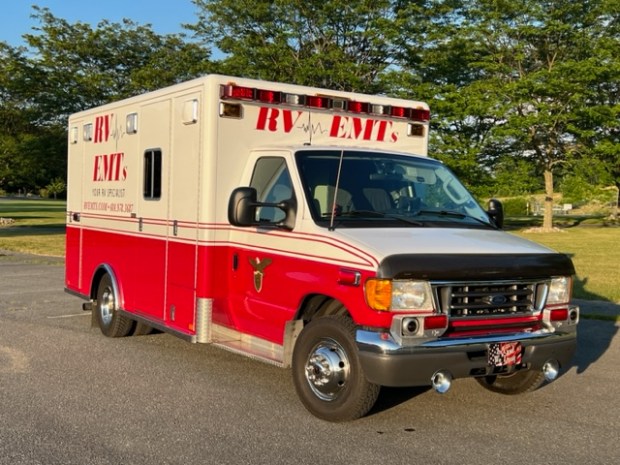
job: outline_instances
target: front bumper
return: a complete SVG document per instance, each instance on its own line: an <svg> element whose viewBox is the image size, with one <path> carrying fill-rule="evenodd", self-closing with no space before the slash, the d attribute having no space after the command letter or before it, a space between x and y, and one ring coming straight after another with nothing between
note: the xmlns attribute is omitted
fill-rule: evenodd
<svg viewBox="0 0 620 465"><path fill-rule="evenodd" d="M570 330L562 333L544 330L528 333L523 332L490 336L432 339L416 345L406 346L398 344L388 332L378 332L361 329L357 329L356 338L362 367L369 382L380 385L398 387L431 385L431 378L439 370L447 371L455 378L475 377L494 374L494 367L488 366L488 352L489 344L503 342L520 342L523 347L522 362L520 366L525 369L540 370L549 359L557 360L561 367L568 367L576 348L576 327Z"/></svg>

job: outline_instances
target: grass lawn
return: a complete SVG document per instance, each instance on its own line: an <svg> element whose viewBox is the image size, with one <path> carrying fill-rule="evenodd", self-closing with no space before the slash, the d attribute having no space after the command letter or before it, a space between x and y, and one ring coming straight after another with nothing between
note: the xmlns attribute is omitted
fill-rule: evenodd
<svg viewBox="0 0 620 465"><path fill-rule="evenodd" d="M584 226L564 229L560 232L548 233L528 233L523 231L513 232L521 237L537 242L569 255L573 261L577 277L574 288L574 297L592 300L606 300L620 304L620 227L592 227Z"/></svg>
<svg viewBox="0 0 620 465"><path fill-rule="evenodd" d="M40 255L64 257L65 213L66 205L65 201L17 199L0 198L0 218L9 218L15 220L11 225L0 226L0 249L3 249Z"/></svg>
<svg viewBox="0 0 620 465"><path fill-rule="evenodd" d="M570 256L574 263L577 274L574 292L576 298L595 300L606 300L620 304L620 227L597 227L581 225L565 227L562 232L548 233L528 233L523 229L512 231L513 234L538 242ZM43 255L64 257L65 219L65 201L14 199L0 198L0 217L15 219L14 223L8 226L0 226L0 249Z"/></svg>

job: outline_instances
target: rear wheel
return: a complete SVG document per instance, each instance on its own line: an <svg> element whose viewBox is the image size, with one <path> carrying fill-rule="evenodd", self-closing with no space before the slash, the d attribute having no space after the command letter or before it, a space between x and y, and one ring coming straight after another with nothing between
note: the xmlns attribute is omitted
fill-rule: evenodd
<svg viewBox="0 0 620 465"><path fill-rule="evenodd" d="M132 335L137 336L149 335L153 333L154 329L152 326L146 324L141 322L137 322L135 326L135 328L132 334Z"/></svg>
<svg viewBox="0 0 620 465"><path fill-rule="evenodd" d="M509 395L515 395L533 391L540 387L545 382L544 373L541 371L526 370L517 372L509 375L497 376L489 376L481 378L476 378L477 382L486 389L498 393Z"/></svg>
<svg viewBox="0 0 620 465"><path fill-rule="evenodd" d="M372 408L379 394L380 386L367 382L360 364L354 339L355 326L348 316L328 316L311 321L303 330L299 336L294 349L292 366L294 384L299 397L306 409L319 418L330 421L348 421L362 417Z"/></svg>
<svg viewBox="0 0 620 465"><path fill-rule="evenodd" d="M134 325L134 321L121 314L118 310L118 298L112 284L112 280L109 274L105 274L100 281L97 293L96 310L96 319L103 334L109 337L123 337L128 335L132 330Z"/></svg>

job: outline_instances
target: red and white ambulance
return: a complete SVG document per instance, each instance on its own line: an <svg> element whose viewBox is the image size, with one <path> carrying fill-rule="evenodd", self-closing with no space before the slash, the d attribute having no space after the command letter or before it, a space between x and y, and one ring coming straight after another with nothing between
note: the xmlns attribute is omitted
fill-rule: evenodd
<svg viewBox="0 0 620 465"><path fill-rule="evenodd" d="M317 417L333 421L351 420L366 414L376 401L380 386L430 386L445 393L454 378L473 377L491 391L512 394L533 390L568 366L575 348L579 308L570 304L574 268L568 257L501 231L502 205L493 201L485 212L446 166L427 156L430 108L420 102L215 75L209 76L75 114L69 122L66 290L87 300L85 305L104 334L111 337L144 334L154 327L192 342L206 343L292 369L294 385L305 407Z"/></svg>

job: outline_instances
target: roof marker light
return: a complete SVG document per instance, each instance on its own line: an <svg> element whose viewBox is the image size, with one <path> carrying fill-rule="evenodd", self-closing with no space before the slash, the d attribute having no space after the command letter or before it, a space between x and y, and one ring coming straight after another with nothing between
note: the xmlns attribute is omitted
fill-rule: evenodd
<svg viewBox="0 0 620 465"><path fill-rule="evenodd" d="M369 109L369 104L367 103L354 101L350 101L349 103L348 101L348 111L355 113L368 113Z"/></svg>
<svg viewBox="0 0 620 465"><path fill-rule="evenodd" d="M397 106L394 106L390 107L390 115L394 117L403 118L407 118L409 115L409 109L407 108Z"/></svg>
<svg viewBox="0 0 620 465"><path fill-rule="evenodd" d="M282 99L281 92L268 90L256 89L256 98L260 101L266 103L280 103Z"/></svg>
<svg viewBox="0 0 620 465"><path fill-rule="evenodd" d="M371 104L370 107L370 111L372 114L381 115L385 114L385 108L383 105L377 104Z"/></svg>
<svg viewBox="0 0 620 465"><path fill-rule="evenodd" d="M416 121L425 122L430 120L430 110L422 108L413 108L415 109L411 109L411 114L410 119Z"/></svg>
<svg viewBox="0 0 620 465"><path fill-rule="evenodd" d="M232 85L227 85L222 87L223 91L222 98L229 98L245 100L254 100L254 89L247 87L238 86Z"/></svg>
<svg viewBox="0 0 620 465"><path fill-rule="evenodd" d="M305 102L304 96L296 94L284 94L283 98L282 99L286 104L293 105L304 105L304 100Z"/></svg>
<svg viewBox="0 0 620 465"><path fill-rule="evenodd" d="M349 102L347 100L341 99L332 99L332 104L331 108L335 110L346 111L348 107Z"/></svg>
<svg viewBox="0 0 620 465"><path fill-rule="evenodd" d="M329 99L325 97L315 96L307 96L305 102L306 106L317 108L328 108L329 106Z"/></svg>
<svg viewBox="0 0 620 465"><path fill-rule="evenodd" d="M413 108L355 101L340 97L333 97L322 95L309 95L286 93L275 90L251 88L230 83L221 86L220 95L222 100L244 100L276 105L282 104L347 112L357 114L369 114L386 117L408 119L415 122L426 123L430 120L430 109L422 107ZM423 132L417 128L413 131L409 130L409 135L420 136Z"/></svg>

